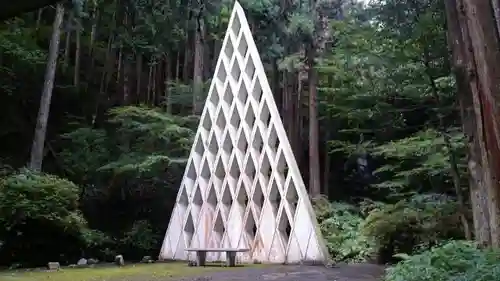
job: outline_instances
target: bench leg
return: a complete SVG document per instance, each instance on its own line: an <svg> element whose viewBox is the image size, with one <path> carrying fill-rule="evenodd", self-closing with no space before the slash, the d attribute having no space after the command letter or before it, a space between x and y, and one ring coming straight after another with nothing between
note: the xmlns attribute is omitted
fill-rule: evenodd
<svg viewBox="0 0 500 281"><path fill-rule="evenodd" d="M197 254L197 266L205 266L206 262L206 252L204 251L198 251Z"/></svg>
<svg viewBox="0 0 500 281"><path fill-rule="evenodd" d="M226 254L226 260L227 266L231 267L235 267L236 265L236 252L232 251L227 251Z"/></svg>

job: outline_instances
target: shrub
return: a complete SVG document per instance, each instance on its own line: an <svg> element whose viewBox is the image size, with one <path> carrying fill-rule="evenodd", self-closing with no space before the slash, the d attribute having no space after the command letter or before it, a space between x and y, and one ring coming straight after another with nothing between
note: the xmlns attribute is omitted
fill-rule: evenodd
<svg viewBox="0 0 500 281"><path fill-rule="evenodd" d="M420 254L408 257L407 259L393 267L388 269L384 281L487 281L500 280L500 265L498 261L500 258L500 251L496 250L481 250L474 243L466 241L451 241L440 246L436 246L431 249Z"/></svg>
<svg viewBox="0 0 500 281"><path fill-rule="evenodd" d="M162 241L162 237L155 233L151 225L148 221L143 220L139 220L134 222L130 229L125 233L124 237L120 241L123 246L127 252L136 257L140 258L145 255L153 254L155 248Z"/></svg>
<svg viewBox="0 0 500 281"><path fill-rule="evenodd" d="M79 189L73 182L55 176L23 169L23 170L10 174L0 179L0 240L4 241L0 254L0 261L4 263L19 262L29 262L31 266L40 265L47 262L47 259L57 259L62 261L66 259L72 259L79 255L82 248L86 247L84 232L88 229L86 221L78 209Z"/></svg>
<svg viewBox="0 0 500 281"><path fill-rule="evenodd" d="M336 202L332 203L328 202L325 198L321 198L314 201L315 210L320 226L321 231L326 241L329 252L334 261L351 261L356 262L366 260L372 252L373 247L369 238L361 234L359 229L363 219L357 208L348 204Z"/></svg>
<svg viewBox="0 0 500 281"><path fill-rule="evenodd" d="M21 170L20 172L12 174L0 180L0 214L1 212L0 222L7 230L17 225L36 220L43 221L65 229L80 230L84 227L86 222L78 211L79 189L75 184L67 180L54 176L41 173L37 173L27 170Z"/></svg>
<svg viewBox="0 0 500 281"><path fill-rule="evenodd" d="M397 253L403 253L410 254L414 253L417 245L426 249L438 243L444 239L457 238L462 238L462 233L461 224L458 215L458 204L446 195L419 195L400 201L395 204L388 204L380 206L369 212L369 214L361 227L362 232L365 236L373 238L379 251L379 257L381 262L386 262L391 260L393 255Z"/></svg>

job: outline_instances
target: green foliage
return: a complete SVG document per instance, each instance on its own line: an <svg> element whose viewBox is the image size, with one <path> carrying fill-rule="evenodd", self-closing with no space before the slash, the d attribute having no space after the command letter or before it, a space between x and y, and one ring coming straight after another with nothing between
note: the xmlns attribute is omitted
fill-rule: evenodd
<svg viewBox="0 0 500 281"><path fill-rule="evenodd" d="M90 176L105 163L111 158L111 154L108 137L105 130L82 127L61 136L63 139L68 140L68 144L59 154L66 168L66 172L70 175L75 176Z"/></svg>
<svg viewBox="0 0 500 281"><path fill-rule="evenodd" d="M371 211L361 226L361 230L363 234L375 240L378 249L390 249L391 254L403 253L412 254L417 246L431 246L436 244L443 239L451 237L461 237L463 234L458 214L458 205L454 200L442 195L417 195L408 199L402 200L394 204L388 204L378 207Z"/></svg>
<svg viewBox="0 0 500 281"><path fill-rule="evenodd" d="M5 94L12 95L15 93L17 80L23 76L28 75L38 68L44 65L47 57L46 51L40 48L33 36L33 32L30 30L23 27L24 24L22 20L14 19L5 24L8 29L0 30L0 52L2 56L0 68L0 88Z"/></svg>
<svg viewBox="0 0 500 281"><path fill-rule="evenodd" d="M209 74L226 30L233 1L169 1L135 0L122 2L72 0L72 10L77 19L65 24L61 39L61 54L68 54L70 59L60 58L68 68L59 68L56 75L47 136L44 170L60 177L23 171L13 172L26 163L36 118L52 26L53 9L44 9L39 23L36 15L30 14L4 23L0 29L0 93L2 112L0 137L6 140L0 149L0 174L3 187L1 191L0 222L12 231L38 230L40 220L75 233L84 242L86 254L110 257L117 252L132 257L156 253L161 242L181 178L199 119L190 115L193 103L192 64L194 38L189 39L195 33L197 13L201 11L207 31L203 44L208 55L203 71L204 79ZM316 57L318 75L320 141L328 144L331 154L331 197L339 201L334 203L324 201L315 203L320 226L332 255L336 261L360 261L369 258L374 252L389 248L389 257L407 258L421 247L425 249L445 238L460 236L457 203L443 196L421 195L431 192L452 193L450 156L456 157L462 182L466 182L464 136L460 132L459 116L454 103L455 86L449 66L442 1L372 1L369 10L348 1L319 1L316 14L328 15L329 36ZM318 38L320 25L304 1L241 0L276 97L293 97L276 101L285 117L289 111L298 116L298 124L307 124L306 95L294 90L280 93L280 89L307 89L310 85L300 72L306 73L305 51ZM360 152L373 155L376 171L371 179L360 184L349 170L339 168ZM43 233L43 243L37 244L26 235L24 241L13 235L7 246L18 245L22 251L36 245L61 244L64 249L55 249L56 258L77 242ZM73 86L77 28L80 35L80 86ZM361 208L339 202L341 198L355 204L366 197L383 203L361 203ZM301 135L290 142L305 144L308 137ZM137 105L142 102L152 103L157 98L156 107ZM97 12L97 27L93 25L94 6ZM210 81L204 81L204 93L208 92ZM128 89L129 101L124 101L125 85ZM76 249L72 255L82 255L78 244ZM92 228L86 228L82 212ZM303 134L309 129L305 126L298 131ZM300 160L301 150L294 152Z"/></svg>
<svg viewBox="0 0 500 281"><path fill-rule="evenodd" d="M432 129L426 129L418 132L414 135L378 146L373 149L373 154L387 159L387 163L379 168L375 173L380 174L390 175L391 180L383 182L375 186L382 188L388 188L401 191L406 190L416 184L420 184L423 179L429 179L431 182L444 177L449 181L451 177L450 169L451 171L450 155L453 154L463 159L460 167L465 174L466 170L464 158L465 144L465 138L462 132L455 129L452 134L448 134L449 144L445 141L445 134Z"/></svg>
<svg viewBox="0 0 500 281"><path fill-rule="evenodd" d="M360 231L360 227L364 219L357 208L351 205L336 202L330 203L323 198L316 201L314 205L321 231L326 241L329 252L334 261L342 261L357 262L364 261L371 256L373 248L373 244L370 238L363 235Z"/></svg>
<svg viewBox="0 0 500 281"><path fill-rule="evenodd" d="M112 239L104 233L98 230L92 229L84 229L82 232L82 238L84 241L86 246L90 248L95 247L100 247L107 244L112 243Z"/></svg>
<svg viewBox="0 0 500 281"><path fill-rule="evenodd" d="M171 116L155 109L151 109L140 107L129 106L123 107L115 108L110 111L111 117L108 121L112 126L114 131L113 136L116 141L115 145L118 149L121 155L118 159L103 166L98 170L110 170L117 174L133 172L138 175L145 173L158 174L158 171L163 171L172 164L182 164L187 161L186 157L190 149L193 137L193 130L184 126L187 126L188 121L183 118Z"/></svg>
<svg viewBox="0 0 500 281"><path fill-rule="evenodd" d="M145 176L158 175L159 171L164 171L173 165L185 164L194 133L190 127L192 122L189 118L178 117L166 114L156 109L144 107L127 106L114 108L110 112L110 117L106 129L79 128L62 136L69 141L60 154L69 173L86 177L93 173L110 171L114 174L123 174L137 176Z"/></svg>
<svg viewBox="0 0 500 281"><path fill-rule="evenodd" d="M25 63L26 67L30 64L37 65L43 65L46 63L47 53L39 47L36 41L33 37L33 32L29 29L24 27L24 22L19 19L13 19L7 23L8 29L0 31L0 50L3 56L7 56L15 58L17 63Z"/></svg>
<svg viewBox="0 0 500 281"><path fill-rule="evenodd" d="M412 256L388 270L384 281L464 281L468 280L483 281L499 280L500 276L500 266L498 262L500 255L499 250L484 250L478 249L476 245L470 242L460 241L452 241L435 247L420 254Z"/></svg>
<svg viewBox="0 0 500 281"><path fill-rule="evenodd" d="M152 252L161 243L167 221L164 220L164 215L168 213L175 198L175 193L179 186L194 134L193 129L199 118L174 116L157 109L144 106L124 106L112 108L109 112L108 117L102 129L81 127L63 135L64 145L58 154L67 174L72 178L83 184L82 191L84 195L82 199L87 214L100 213L99 218L92 217L91 223L99 226L98 230L84 233L91 252L103 257L110 257L117 252L134 257L157 254ZM105 206L109 204L110 209L94 208L95 204L101 204L105 201ZM120 202L118 207L113 207L114 202ZM116 221L116 225L108 221Z"/></svg>
<svg viewBox="0 0 500 281"><path fill-rule="evenodd" d="M91 232L96 233L88 228L87 222L80 211L78 204L80 192L78 186L68 180L47 174L33 172L25 169L8 175L0 179L0 241L4 242L0 248L0 255L4 259L7 252L8 260L22 262L41 262L45 259L54 257L52 252L44 253L46 247L56 249L61 246L61 242L71 243L63 246L66 253L75 252L95 244L97 240L89 235ZM35 252L32 245L37 245L40 236L44 241ZM29 261L24 261L27 256L31 257Z"/></svg>
<svg viewBox="0 0 500 281"><path fill-rule="evenodd" d="M152 251L158 246L158 242L163 238L160 233L155 233L151 226L149 222L142 220L138 221L135 221L131 228L126 232L121 240L122 244L127 247L132 247L140 251L144 254L153 254Z"/></svg>
<svg viewBox="0 0 500 281"><path fill-rule="evenodd" d="M409 255L438 244L443 240L451 237L462 238L463 232L458 213L458 205L453 199L443 195L417 195L392 204L365 201L360 204L361 208L338 202L330 203L325 198L315 199L314 204L316 214L330 253L334 261L364 261L376 258L381 262L385 262L403 258Z"/></svg>
<svg viewBox="0 0 500 281"><path fill-rule="evenodd" d="M85 221L78 210L79 188L73 183L67 180L51 175L35 173L28 170L24 170L8 176L0 180L0 212L2 215L0 221L4 229L8 231L18 225L23 224L33 220L43 221L61 228L62 231L79 231L85 227Z"/></svg>
<svg viewBox="0 0 500 281"><path fill-rule="evenodd" d="M166 104L168 103L175 104L185 106L190 106L193 100L193 84L184 84L177 81L169 81L168 84L168 88L169 94L168 101L163 102ZM211 80L208 80L203 83L202 87L204 96L202 98L206 98L205 94L207 94L209 89Z"/></svg>
<svg viewBox="0 0 500 281"><path fill-rule="evenodd" d="M374 1L368 10L353 9L343 20L332 23L336 47L319 61L321 107L325 120L324 129L333 128L334 137L328 141L332 153L350 158L360 152L371 154L379 164L374 174L374 179L369 183L373 191L398 200L417 193L449 190L453 188L451 174L452 164L449 158L454 155L460 172L465 172L466 165L464 137L456 120L460 120L454 101L454 82L447 62L448 54L443 41L446 37L442 7L437 1L386 1Z"/></svg>

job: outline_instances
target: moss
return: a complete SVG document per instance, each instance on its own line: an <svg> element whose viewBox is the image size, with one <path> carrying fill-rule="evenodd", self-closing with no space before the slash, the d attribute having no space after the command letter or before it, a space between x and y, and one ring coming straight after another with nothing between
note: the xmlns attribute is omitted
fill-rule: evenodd
<svg viewBox="0 0 500 281"><path fill-rule="evenodd" d="M77 268L79 269L64 268L59 271L23 271L4 273L0 273L0 281L31 281L36 280L59 281L121 281L125 280L130 281L158 281L173 278L185 277L191 275L201 275L212 272L228 270L236 270L240 268L253 267L258 265L247 265L244 267L224 267L219 264L215 264L205 267L188 267L186 263L158 263L154 264L143 264L131 265L123 267L109 266L104 266L93 268Z"/></svg>

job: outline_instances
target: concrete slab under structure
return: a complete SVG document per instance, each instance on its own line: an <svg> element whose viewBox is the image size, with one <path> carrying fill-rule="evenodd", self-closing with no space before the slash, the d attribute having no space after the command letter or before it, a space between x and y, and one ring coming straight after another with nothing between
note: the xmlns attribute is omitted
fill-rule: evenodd
<svg viewBox="0 0 500 281"><path fill-rule="evenodd" d="M327 248L322 238L311 203L285 131L258 52L242 7L237 1L234 6L198 129L159 257L160 259L195 260L195 254L185 250L189 248L247 248L251 251L236 254L239 262L286 263L311 262L326 262L328 258ZM207 252L206 262L224 260L226 252Z"/></svg>

